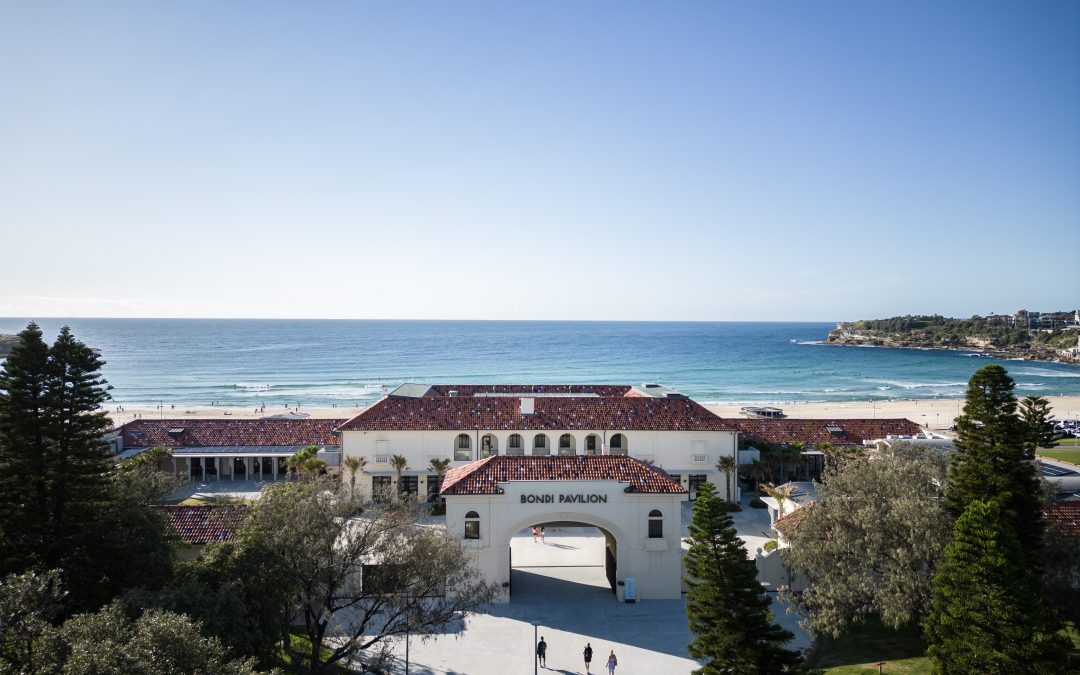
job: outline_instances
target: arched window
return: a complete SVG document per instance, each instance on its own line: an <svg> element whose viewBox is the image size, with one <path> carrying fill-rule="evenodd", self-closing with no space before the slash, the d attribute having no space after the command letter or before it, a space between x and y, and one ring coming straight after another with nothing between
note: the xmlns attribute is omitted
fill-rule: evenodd
<svg viewBox="0 0 1080 675"><path fill-rule="evenodd" d="M623 455L627 454L627 447L626 438L622 433L617 433L611 436L609 444L611 454L616 455Z"/></svg>
<svg viewBox="0 0 1080 675"><path fill-rule="evenodd" d="M455 445L454 456L455 461L467 461L472 459L471 446L471 438L466 434L459 434L456 439Z"/></svg>
<svg viewBox="0 0 1080 675"><path fill-rule="evenodd" d="M479 514L474 511L469 511L465 517L465 524L464 539L480 539L480 523Z"/></svg>
<svg viewBox="0 0 1080 675"><path fill-rule="evenodd" d="M548 445L548 440L546 434L535 434L533 442L533 455L548 455L550 452Z"/></svg>
<svg viewBox="0 0 1080 675"><path fill-rule="evenodd" d="M663 538L663 520L662 513L658 510L655 509L650 511L648 519L648 538Z"/></svg>
<svg viewBox="0 0 1080 675"><path fill-rule="evenodd" d="M585 440L585 455L598 455L601 444L599 436L595 434L589 434Z"/></svg>
<svg viewBox="0 0 1080 675"><path fill-rule="evenodd" d="M508 437L506 454L519 456L523 454L523 439L520 434L514 433Z"/></svg>
<svg viewBox="0 0 1080 675"><path fill-rule="evenodd" d="M574 437L568 433L563 433L559 439L559 455L574 455L576 451Z"/></svg>
<svg viewBox="0 0 1080 675"><path fill-rule="evenodd" d="M494 455L498 453L498 447L497 438L491 434L486 434L481 438L480 457L482 459Z"/></svg>

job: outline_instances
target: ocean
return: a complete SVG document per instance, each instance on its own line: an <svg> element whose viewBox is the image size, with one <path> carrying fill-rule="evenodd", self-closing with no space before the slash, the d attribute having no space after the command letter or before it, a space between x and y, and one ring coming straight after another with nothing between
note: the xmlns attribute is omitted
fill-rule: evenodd
<svg viewBox="0 0 1080 675"><path fill-rule="evenodd" d="M921 399L962 396L973 371L995 361L965 352L847 347L822 344L833 323L695 322L592 322L313 320L45 319L38 321L50 342L63 324L70 325L76 337L101 351L115 404L144 405L302 406L314 407L347 406L370 403L403 382L450 383L663 383L705 403L782 403L794 401ZM1001 361L1016 381L1018 395L1080 395L1080 366L1037 362ZM28 319L0 318L0 333L17 333Z"/></svg>

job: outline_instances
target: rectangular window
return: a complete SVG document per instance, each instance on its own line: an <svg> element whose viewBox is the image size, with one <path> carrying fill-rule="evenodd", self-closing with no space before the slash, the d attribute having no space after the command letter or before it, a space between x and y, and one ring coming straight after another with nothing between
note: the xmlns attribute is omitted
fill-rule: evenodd
<svg viewBox="0 0 1080 675"><path fill-rule="evenodd" d="M650 518L648 525L648 538L663 538L663 520L660 518Z"/></svg>
<svg viewBox="0 0 1080 675"><path fill-rule="evenodd" d="M695 463L703 463L707 462L707 450L705 441L692 441L692 461Z"/></svg>
<svg viewBox="0 0 1080 675"><path fill-rule="evenodd" d="M374 501L385 501L390 498L392 486L392 478L389 476L372 476L372 493Z"/></svg>
<svg viewBox="0 0 1080 675"><path fill-rule="evenodd" d="M691 497L696 496L696 492L699 487L707 481L707 474L692 474L688 476L688 487Z"/></svg>
<svg viewBox="0 0 1080 675"><path fill-rule="evenodd" d="M418 476L402 476L399 485L399 491L401 494L414 495L418 494Z"/></svg>
<svg viewBox="0 0 1080 675"><path fill-rule="evenodd" d="M431 502L438 500L442 480L435 474L430 474L427 478L427 491L428 501Z"/></svg>
<svg viewBox="0 0 1080 675"><path fill-rule="evenodd" d="M479 520L474 520L470 519L465 521L465 539L480 539Z"/></svg>
<svg viewBox="0 0 1080 675"><path fill-rule="evenodd" d="M375 456L374 461L378 463L385 463L389 462L390 453L388 440L375 440Z"/></svg>

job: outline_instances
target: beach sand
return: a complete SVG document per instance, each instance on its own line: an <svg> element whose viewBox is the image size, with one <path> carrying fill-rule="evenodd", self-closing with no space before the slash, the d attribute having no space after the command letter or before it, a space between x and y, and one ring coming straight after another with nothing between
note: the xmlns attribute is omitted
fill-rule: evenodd
<svg viewBox="0 0 1080 675"><path fill-rule="evenodd" d="M938 399L934 400L871 401L843 401L802 403L796 402L779 405L790 418L824 419L875 418L903 418L911 420L930 430L945 429L952 426L954 417L963 409L963 399ZM125 406L121 413L114 406L107 411L115 424L123 424L140 416L144 419L189 419L222 418L255 419L279 414L300 412L314 418L351 418L364 410L364 406L332 407L268 408L263 412L250 407L200 406L180 406L173 408L167 405L161 410L156 406ZM1080 419L1080 396L1047 396L1057 419ZM711 405L705 407L722 417L739 417L741 405Z"/></svg>

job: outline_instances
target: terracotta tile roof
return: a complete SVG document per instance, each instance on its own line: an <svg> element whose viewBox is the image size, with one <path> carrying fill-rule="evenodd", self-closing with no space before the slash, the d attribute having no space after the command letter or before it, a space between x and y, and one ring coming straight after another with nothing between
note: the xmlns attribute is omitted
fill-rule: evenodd
<svg viewBox="0 0 1080 675"><path fill-rule="evenodd" d="M192 419L152 420L142 419L127 423L120 428L125 449L160 445L170 448L182 447L259 446L340 445L340 438L333 431L344 419Z"/></svg>
<svg viewBox="0 0 1080 675"><path fill-rule="evenodd" d="M723 423L738 430L740 441L752 442L757 441L779 444L802 442L808 445L816 445L827 442L837 446L849 446L862 445L864 441L883 438L888 435L911 435L919 433L921 429L918 424L906 419L841 419L837 420L788 418L778 419L723 418ZM839 433L831 433L828 427L836 428Z"/></svg>
<svg viewBox="0 0 1080 675"><path fill-rule="evenodd" d="M812 502L780 518L773 524L773 529L785 534L790 532L798 527L806 516L813 504Z"/></svg>
<svg viewBox="0 0 1080 675"><path fill-rule="evenodd" d="M488 384L486 385L432 385L424 396L429 397L449 396L451 391L457 392L457 396L464 397L471 397L480 394L501 394L527 396L531 394L551 395L556 394L594 394L599 397L619 397L628 395L632 388L628 385L574 384Z"/></svg>
<svg viewBox="0 0 1080 675"><path fill-rule="evenodd" d="M248 506L240 504L226 504L222 505L151 505L152 508L165 514L169 521L168 536L170 540L196 545L230 540L246 515Z"/></svg>
<svg viewBox="0 0 1080 675"><path fill-rule="evenodd" d="M520 397L429 397L405 399L384 398L338 428L344 431L399 430L654 430L690 430L695 431L732 430L732 426L696 402L684 399L660 399L618 396L577 398L565 397L540 397L534 399L534 415L521 415Z"/></svg>
<svg viewBox="0 0 1080 675"><path fill-rule="evenodd" d="M1044 518L1047 522L1047 527L1065 536L1080 538L1080 500L1059 500L1048 505L1043 512Z"/></svg>
<svg viewBox="0 0 1080 675"><path fill-rule="evenodd" d="M500 494L504 491L497 484L515 480L613 480L628 483L626 492L655 494L662 493L674 494L687 493L686 489L671 479L663 470L625 456L510 457L512 456L494 456L452 469L445 475L441 495L467 495Z"/></svg>

